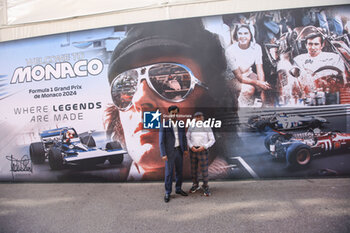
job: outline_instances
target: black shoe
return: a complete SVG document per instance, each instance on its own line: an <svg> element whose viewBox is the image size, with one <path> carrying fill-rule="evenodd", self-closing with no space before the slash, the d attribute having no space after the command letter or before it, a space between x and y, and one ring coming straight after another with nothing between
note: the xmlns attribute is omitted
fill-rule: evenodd
<svg viewBox="0 0 350 233"><path fill-rule="evenodd" d="M176 194L179 194L183 196L188 196L188 194L181 189L182 190L176 191Z"/></svg>
<svg viewBox="0 0 350 233"><path fill-rule="evenodd" d="M193 185L190 190L189 192L191 193L195 193L196 191L200 189L201 188L197 185Z"/></svg>
<svg viewBox="0 0 350 233"><path fill-rule="evenodd" d="M164 200L166 203L170 201L170 195L169 194L165 194L164 199Z"/></svg>
<svg viewBox="0 0 350 233"><path fill-rule="evenodd" d="M211 194L210 189L209 191L209 186L202 186L202 188L204 192L204 196L210 196Z"/></svg>

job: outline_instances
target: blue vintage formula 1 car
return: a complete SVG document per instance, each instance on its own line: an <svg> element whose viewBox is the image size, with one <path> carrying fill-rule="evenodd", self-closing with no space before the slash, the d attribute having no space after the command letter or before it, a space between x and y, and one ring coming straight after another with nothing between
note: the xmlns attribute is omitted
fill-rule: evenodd
<svg viewBox="0 0 350 233"><path fill-rule="evenodd" d="M78 164L85 164L87 165L103 163L108 160L110 164L118 164L122 163L124 156L128 151L123 150L118 142L111 142L107 143L104 149L96 147L96 142L90 133L79 137L74 128L68 127L64 127L45 131L40 133L41 142L35 142L30 144L29 150L31 159L34 164L44 163L47 157L51 170L58 170L63 168L65 164L71 163Z"/></svg>
<svg viewBox="0 0 350 233"><path fill-rule="evenodd" d="M304 129L313 128L319 128L329 122L325 118L314 116L308 116L292 114L279 113L279 114L276 113L270 116L256 116L258 115L253 116L248 119L248 126L251 128L256 129L260 131L264 131L266 127L270 127L271 129L283 131L284 130Z"/></svg>

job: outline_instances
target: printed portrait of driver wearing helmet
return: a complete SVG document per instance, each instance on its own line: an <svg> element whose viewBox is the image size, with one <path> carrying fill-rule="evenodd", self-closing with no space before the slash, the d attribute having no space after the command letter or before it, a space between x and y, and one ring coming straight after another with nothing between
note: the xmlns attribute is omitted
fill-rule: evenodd
<svg viewBox="0 0 350 233"><path fill-rule="evenodd" d="M65 137L65 143L69 144L70 142L71 144L71 138L72 140L75 136L75 134L74 130L70 129L71 130L67 130Z"/></svg>
<svg viewBox="0 0 350 233"><path fill-rule="evenodd" d="M217 35L204 29L201 19L187 19L172 21L149 23L130 26L127 31L126 38L117 45L110 60L108 75L113 103L106 111L106 121L107 133L113 140L118 141L128 152L132 160L127 180L155 180L164 178L165 162L161 159L159 144L159 130L149 130L143 129L143 112L159 110L162 114L167 114L168 107L175 104L181 109L180 114L192 116L199 109L210 118L223 103L228 104L232 110L236 101L229 97L230 101L224 101L227 95L225 80L226 62L224 52ZM220 143L220 136L216 135L218 141L210 152L209 161L209 177L227 177L228 171L223 148ZM183 159L183 178L190 178L190 157L186 155Z"/></svg>

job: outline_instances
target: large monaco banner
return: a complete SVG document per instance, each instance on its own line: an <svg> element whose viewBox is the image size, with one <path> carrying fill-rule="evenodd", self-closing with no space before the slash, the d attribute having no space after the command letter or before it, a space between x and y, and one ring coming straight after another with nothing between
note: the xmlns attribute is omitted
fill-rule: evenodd
<svg viewBox="0 0 350 233"><path fill-rule="evenodd" d="M209 156L209 179L235 179L293 177L346 176L350 175L350 126L347 122L350 103L350 5L331 7L319 7L234 14L129 25L75 32L0 43L0 109L0 181L116 181L159 180L164 179L165 162L161 158L162 151L159 134L161 130L184 128L187 133L187 144L196 147L200 140L190 140L213 130L215 143L206 144ZM183 174L186 179L191 179L191 160L188 152L183 157ZM174 104L179 108L176 120L168 120L174 116L167 109ZM204 115L201 122L197 115Z"/></svg>

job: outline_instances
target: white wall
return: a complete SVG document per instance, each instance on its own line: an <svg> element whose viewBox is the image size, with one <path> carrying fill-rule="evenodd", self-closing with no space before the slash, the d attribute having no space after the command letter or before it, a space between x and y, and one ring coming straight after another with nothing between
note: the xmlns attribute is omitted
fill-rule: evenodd
<svg viewBox="0 0 350 233"><path fill-rule="evenodd" d="M329 5L350 4L349 0L243 0L126 0L29 0L0 0L0 41L5 41L51 34L111 26L153 21L192 17L211 15L279 9Z"/></svg>

